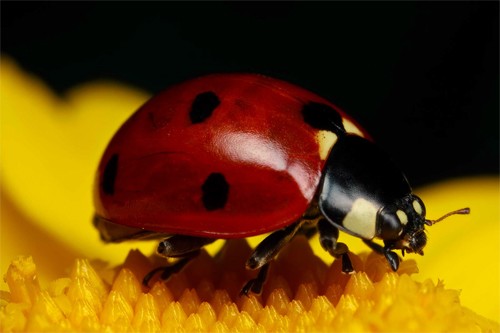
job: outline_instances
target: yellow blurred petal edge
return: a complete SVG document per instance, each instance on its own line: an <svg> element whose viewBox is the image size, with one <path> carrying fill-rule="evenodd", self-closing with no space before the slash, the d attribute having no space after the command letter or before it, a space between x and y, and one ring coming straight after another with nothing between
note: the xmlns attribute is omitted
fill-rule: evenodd
<svg viewBox="0 0 500 333"><path fill-rule="evenodd" d="M42 81L35 76L27 73L10 57L2 55L0 59L0 131L1 155L0 174L2 194L2 205L14 205L11 216L2 216L2 229L12 230L21 224L16 218L22 218L23 227L30 231L42 229L49 236L48 245L55 238L73 252L83 253L93 257L105 254L107 261L117 264L126 255L131 245L146 251L151 251L151 245L139 243L117 246L111 251L101 243L98 235L92 225L92 189L95 171L100 157L112 135L129 116L151 96L147 92L112 81L99 81L82 84L68 91L62 96L58 96ZM16 247L20 253L26 252L19 240L4 236L2 240L2 265L6 265L17 254L8 250Z"/></svg>

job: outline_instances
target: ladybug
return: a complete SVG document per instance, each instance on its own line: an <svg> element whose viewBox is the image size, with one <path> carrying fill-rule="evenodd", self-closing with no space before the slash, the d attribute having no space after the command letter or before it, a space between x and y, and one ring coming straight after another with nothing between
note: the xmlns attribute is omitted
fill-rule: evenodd
<svg viewBox="0 0 500 333"><path fill-rule="evenodd" d="M104 241L117 242L133 239L160 239L157 252L160 256L179 259L174 264L154 270L144 278L145 285L160 270L164 279L179 270L205 246L217 239L243 238L266 233L270 233L255 249L246 263L246 269L261 271L243 286L242 293L260 293L271 261L296 234L303 233L309 235L319 232L321 246L332 255L342 259L342 270L347 273L353 271L346 244L338 242L339 230L360 238L373 250L385 256L392 269L397 271L400 259L394 250L422 254L426 243L425 225L429 226L452 214L468 214L469 208L454 211L434 221L425 218L426 210L423 201L413 193L405 176L395 165L388 155L376 146L370 136L348 115L324 98L290 83L257 74L214 74L193 79L169 88L148 101L124 123L111 140L99 163L94 187L95 225ZM384 245L377 244L374 239L382 240Z"/></svg>

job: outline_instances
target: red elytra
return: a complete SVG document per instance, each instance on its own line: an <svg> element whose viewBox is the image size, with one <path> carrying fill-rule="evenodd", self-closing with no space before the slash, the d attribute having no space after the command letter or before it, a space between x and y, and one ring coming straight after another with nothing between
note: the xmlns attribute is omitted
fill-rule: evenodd
<svg viewBox="0 0 500 333"><path fill-rule="evenodd" d="M332 109L356 132L368 138L365 131L337 107L326 100L300 87L278 80L255 74L217 74L202 77L176 85L155 96L128 119L111 140L101 160L96 177L94 199L97 216L116 224L167 234L180 234L213 238L240 238L274 231L299 220L307 209L317 191L326 157L320 155L321 131L304 121L303 108L309 103L317 103Z"/></svg>

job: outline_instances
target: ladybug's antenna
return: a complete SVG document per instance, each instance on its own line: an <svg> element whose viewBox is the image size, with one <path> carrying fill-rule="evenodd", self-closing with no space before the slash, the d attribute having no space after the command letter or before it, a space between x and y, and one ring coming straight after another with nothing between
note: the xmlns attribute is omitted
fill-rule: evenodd
<svg viewBox="0 0 500 333"><path fill-rule="evenodd" d="M429 226L433 226L432 225L437 223L448 217L452 215L458 214L462 214L465 215L470 213L470 208L466 207L466 208L459 209L448 213L435 220L425 220L425 224Z"/></svg>

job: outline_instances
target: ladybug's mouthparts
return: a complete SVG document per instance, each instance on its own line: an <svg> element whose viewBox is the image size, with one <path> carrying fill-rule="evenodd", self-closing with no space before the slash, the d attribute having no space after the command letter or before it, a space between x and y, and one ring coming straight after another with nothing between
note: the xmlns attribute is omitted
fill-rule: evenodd
<svg viewBox="0 0 500 333"><path fill-rule="evenodd" d="M466 208L459 209L448 213L435 220L425 220L425 224L429 226L431 226L443 220L452 215L458 214L467 215L465 214L470 214L470 208L466 207Z"/></svg>

